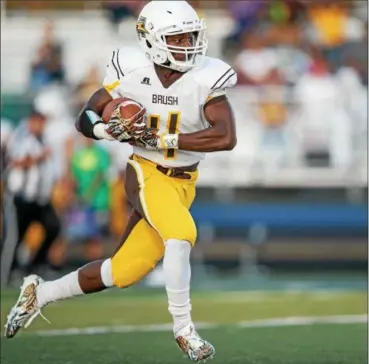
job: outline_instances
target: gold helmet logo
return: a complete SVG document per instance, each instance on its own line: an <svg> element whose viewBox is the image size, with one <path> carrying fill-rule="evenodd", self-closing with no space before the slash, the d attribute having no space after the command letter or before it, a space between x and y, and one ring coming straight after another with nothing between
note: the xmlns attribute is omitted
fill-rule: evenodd
<svg viewBox="0 0 369 364"><path fill-rule="evenodd" d="M136 30L139 36L145 37L147 36L145 35L149 33L146 28L146 18L144 17L140 17L137 22L136 26Z"/></svg>

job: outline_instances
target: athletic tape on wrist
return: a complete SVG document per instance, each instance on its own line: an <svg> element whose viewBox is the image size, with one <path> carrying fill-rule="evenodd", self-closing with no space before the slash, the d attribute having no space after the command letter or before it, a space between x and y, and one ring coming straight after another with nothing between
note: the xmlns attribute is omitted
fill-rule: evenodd
<svg viewBox="0 0 369 364"><path fill-rule="evenodd" d="M161 134L159 140L159 148L162 149L178 149L178 134Z"/></svg>
<svg viewBox="0 0 369 364"><path fill-rule="evenodd" d="M106 130L106 124L103 122L101 122L94 125L93 132L96 137L100 139L114 140L114 138L107 133Z"/></svg>

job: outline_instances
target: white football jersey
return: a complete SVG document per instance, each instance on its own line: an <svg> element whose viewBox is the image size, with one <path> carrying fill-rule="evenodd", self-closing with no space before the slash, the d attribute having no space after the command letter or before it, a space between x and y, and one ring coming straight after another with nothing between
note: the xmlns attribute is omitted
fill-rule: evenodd
<svg viewBox="0 0 369 364"><path fill-rule="evenodd" d="M148 113L148 126L156 128L162 133L193 133L210 127L203 114L203 106L212 97L225 94L227 88L233 87L237 81L237 76L233 68L226 63L218 59L206 57L201 65L190 70L168 88L164 88L155 71L153 62L147 59L143 52L138 49L136 50L122 48L113 52L108 66L103 84L105 88L114 98L123 97L131 98L144 106ZM198 162L204 158L204 153L170 149L157 151L134 147L134 153L158 164L169 167L189 166Z"/></svg>

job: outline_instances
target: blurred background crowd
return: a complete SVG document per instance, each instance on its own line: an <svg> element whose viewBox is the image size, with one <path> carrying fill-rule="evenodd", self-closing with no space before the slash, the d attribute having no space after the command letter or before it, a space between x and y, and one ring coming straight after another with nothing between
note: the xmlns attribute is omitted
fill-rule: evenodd
<svg viewBox="0 0 369 364"><path fill-rule="evenodd" d="M254 268L260 274L267 268L294 269L361 268L367 265L367 152L368 22L367 3L359 0L327 0L201 1L190 1L208 23L209 55L225 59L238 71L239 84L228 93L237 117L238 145L233 152L210 154L201 165L198 196L193 212L199 231L199 243L194 258L208 272ZM104 256L113 250L125 226L129 212L125 200L123 184L126 161L131 152L129 146L108 142L90 142L79 135L74 127L74 120L80 108L100 86L108 59L113 49L124 46L128 49L136 46L135 21L145 1L29 1L2 1L2 44L1 65L2 93L1 134L3 211L7 211L6 194L15 186L24 189L25 180L17 175L19 169L51 162L46 176L51 185L49 202L55 214L53 238L48 237L43 218L25 225L24 238L11 233L12 219L2 219L2 231L20 247L6 250L3 242L3 260L16 255L17 264L6 264L14 277L28 267L53 273L59 269ZM36 157L26 161L27 149L22 128L32 124L39 128L44 140ZM160 268L150 276L150 284L161 284ZM53 242L40 259L36 253L50 238Z"/></svg>

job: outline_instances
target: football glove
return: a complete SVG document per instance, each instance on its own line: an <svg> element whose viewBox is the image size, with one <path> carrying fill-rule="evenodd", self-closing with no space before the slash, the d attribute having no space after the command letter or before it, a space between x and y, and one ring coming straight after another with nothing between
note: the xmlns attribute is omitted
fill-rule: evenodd
<svg viewBox="0 0 369 364"><path fill-rule="evenodd" d="M123 118L120 113L119 105L117 105L113 112L109 121L107 125L106 132L110 135L115 139L121 142L127 141L131 139L140 137L146 127L147 122L147 118L146 109L142 108L137 114L130 118Z"/></svg>
<svg viewBox="0 0 369 364"><path fill-rule="evenodd" d="M178 149L178 134L166 134L166 133L159 135L157 129L148 128L144 128L141 134L133 139L132 144L141 147L148 149L156 150L165 149Z"/></svg>
<svg viewBox="0 0 369 364"><path fill-rule="evenodd" d="M159 137L157 134L157 129L145 127L142 131L141 134L134 137L130 144L136 146L152 150L156 150L159 149L158 146L158 141Z"/></svg>

